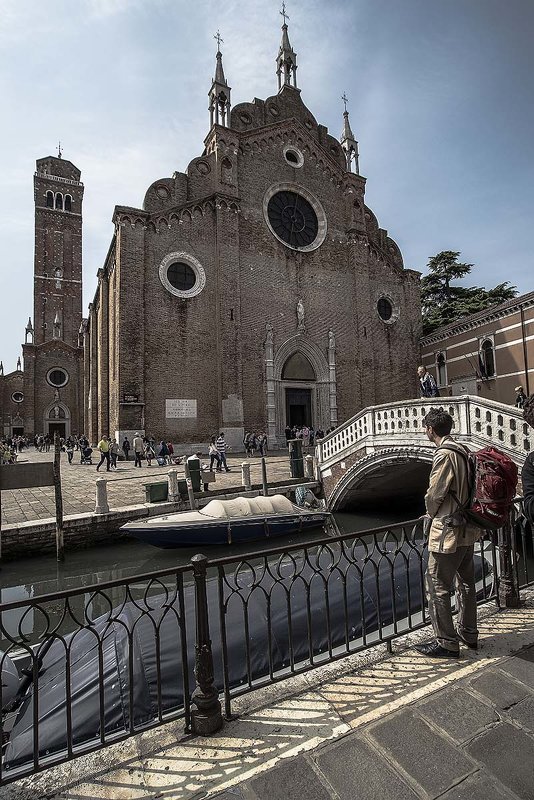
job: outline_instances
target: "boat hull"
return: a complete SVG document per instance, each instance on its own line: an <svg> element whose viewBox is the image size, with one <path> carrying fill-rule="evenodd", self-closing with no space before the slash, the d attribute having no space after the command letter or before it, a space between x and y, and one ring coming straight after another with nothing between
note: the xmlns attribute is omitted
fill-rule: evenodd
<svg viewBox="0 0 534 800"><path fill-rule="evenodd" d="M161 518L161 523L154 520L137 524L131 523L123 527L124 532L147 544L164 549L171 549L183 547L245 543L290 535L322 527L327 523L331 515L327 512L303 512L290 515L275 515L268 517L237 519L188 524L173 521L169 518Z"/></svg>

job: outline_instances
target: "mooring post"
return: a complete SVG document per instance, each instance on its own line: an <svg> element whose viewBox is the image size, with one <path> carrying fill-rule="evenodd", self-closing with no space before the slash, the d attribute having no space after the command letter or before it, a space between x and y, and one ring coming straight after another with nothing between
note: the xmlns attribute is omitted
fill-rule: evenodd
<svg viewBox="0 0 534 800"><path fill-rule="evenodd" d="M513 608L520 606L520 598L516 571L514 565L514 560L515 537L513 508L506 523L498 532L498 543L500 567L500 575L498 583L498 599L500 607Z"/></svg>
<svg viewBox="0 0 534 800"><path fill-rule="evenodd" d="M242 484L248 492L251 488L251 471L250 466L251 466L249 462L242 462L241 466L242 474Z"/></svg>
<svg viewBox="0 0 534 800"><path fill-rule="evenodd" d="M195 593L195 605L196 627L195 660L194 673L197 685L192 694L191 699L193 707L191 714L191 724L193 732L202 735L210 734L219 730L223 724L222 712L217 690L214 684L214 677L213 658L210 635L206 583L206 576L208 559L203 554L197 554L190 560L194 570Z"/></svg>
<svg viewBox="0 0 534 800"><path fill-rule="evenodd" d="M104 514L109 513L109 508L107 496L107 480L104 478L98 478L95 483L96 489L95 512L97 514Z"/></svg>
<svg viewBox="0 0 534 800"><path fill-rule="evenodd" d="M64 543L63 520L63 511L61 481L60 460L61 454L59 433L54 433L54 461L53 472L55 496L56 526L56 545L57 561L64 561Z"/></svg>
<svg viewBox="0 0 534 800"><path fill-rule="evenodd" d="M173 502L177 502L180 498L180 494L178 486L178 472L175 468L168 471L168 497L169 501Z"/></svg>
<svg viewBox="0 0 534 800"><path fill-rule="evenodd" d="M266 461L265 457L262 457L261 460L262 484L262 490L263 496L267 497L269 492L268 491L267 476Z"/></svg>
<svg viewBox="0 0 534 800"><path fill-rule="evenodd" d="M315 479L314 478L314 459L312 455L306 455L304 459L305 469L305 477L311 480Z"/></svg>

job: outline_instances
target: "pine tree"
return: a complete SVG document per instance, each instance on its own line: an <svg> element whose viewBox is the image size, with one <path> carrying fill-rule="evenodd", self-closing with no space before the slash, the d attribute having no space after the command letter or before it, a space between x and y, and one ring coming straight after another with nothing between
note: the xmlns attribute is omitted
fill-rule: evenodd
<svg viewBox="0 0 534 800"><path fill-rule="evenodd" d="M421 279L421 294L423 325L423 335L429 334L436 329L469 315L509 300L517 295L517 289L508 282L504 282L489 290L479 287L468 287L453 285L453 281L460 280L471 273L473 264L459 262L460 251L443 251L430 258L428 264L428 274Z"/></svg>

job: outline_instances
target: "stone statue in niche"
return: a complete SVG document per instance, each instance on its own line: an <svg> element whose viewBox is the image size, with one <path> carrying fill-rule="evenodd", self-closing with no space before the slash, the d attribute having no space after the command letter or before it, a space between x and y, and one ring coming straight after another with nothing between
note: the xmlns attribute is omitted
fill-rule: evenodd
<svg viewBox="0 0 534 800"><path fill-rule="evenodd" d="M305 323L304 321L305 317L305 313L304 306L302 299L299 299L296 309L297 319L297 326L299 331L304 331L305 327Z"/></svg>
<svg viewBox="0 0 534 800"><path fill-rule="evenodd" d="M330 329L328 332L328 345L330 350L334 350L335 348L335 336L334 332Z"/></svg>
<svg viewBox="0 0 534 800"><path fill-rule="evenodd" d="M266 326L266 337L265 344L268 346L273 344L273 329L272 325L268 323Z"/></svg>
<svg viewBox="0 0 534 800"><path fill-rule="evenodd" d="M59 401L60 397L59 390L56 388L54 391L54 399L55 401Z"/></svg>
<svg viewBox="0 0 534 800"><path fill-rule="evenodd" d="M60 415L60 410L58 405L55 405L54 408L54 417L55 419L59 419Z"/></svg>

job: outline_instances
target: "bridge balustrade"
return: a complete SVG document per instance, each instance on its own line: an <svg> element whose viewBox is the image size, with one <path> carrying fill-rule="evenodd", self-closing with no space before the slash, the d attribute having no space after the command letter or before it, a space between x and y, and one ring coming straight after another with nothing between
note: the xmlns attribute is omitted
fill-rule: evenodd
<svg viewBox="0 0 534 800"><path fill-rule="evenodd" d="M448 398L416 399L380 405L366 408L344 423L320 442L317 451L320 468L325 469L360 447L392 446L396 444L425 446L423 419L432 408L442 408L452 415L454 422L453 435L475 447L493 444L501 448L520 464L531 449L533 442L533 430L523 421L522 410L503 404L470 396Z"/></svg>

